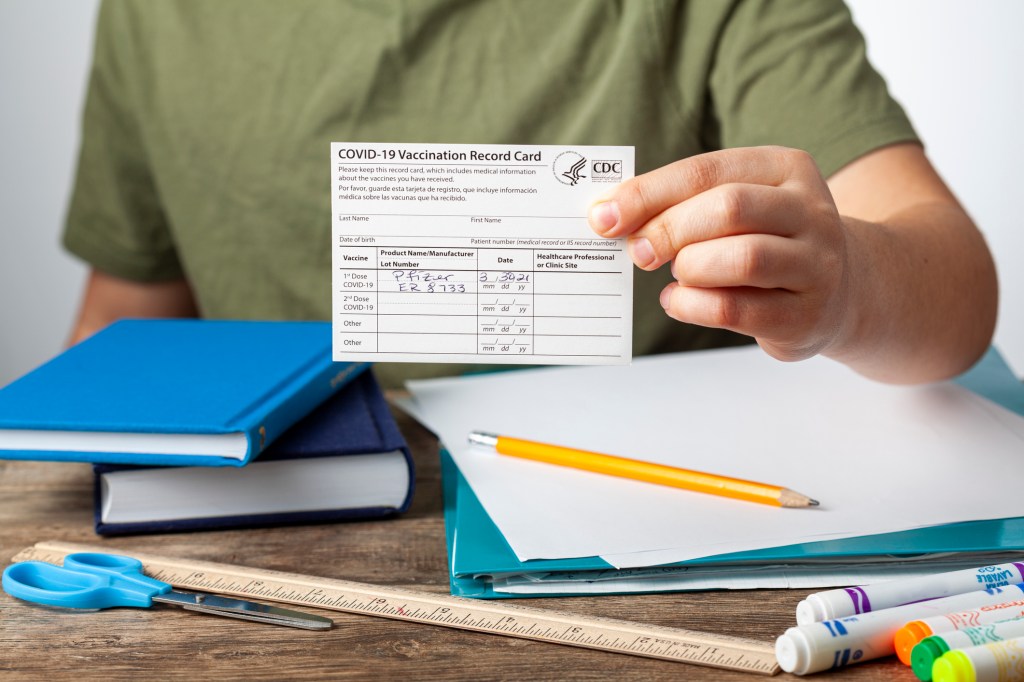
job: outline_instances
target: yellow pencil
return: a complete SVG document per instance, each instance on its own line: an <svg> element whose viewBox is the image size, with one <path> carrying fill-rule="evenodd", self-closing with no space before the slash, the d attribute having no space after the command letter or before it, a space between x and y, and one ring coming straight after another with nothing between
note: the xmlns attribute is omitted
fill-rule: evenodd
<svg viewBox="0 0 1024 682"><path fill-rule="evenodd" d="M819 506L818 501L783 487L614 456L474 431L467 437L470 443L492 448L500 454L625 478L782 507L798 507Z"/></svg>

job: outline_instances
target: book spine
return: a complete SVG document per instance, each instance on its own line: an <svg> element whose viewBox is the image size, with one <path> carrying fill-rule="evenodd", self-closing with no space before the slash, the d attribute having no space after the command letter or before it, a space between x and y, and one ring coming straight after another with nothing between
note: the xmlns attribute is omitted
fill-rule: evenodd
<svg viewBox="0 0 1024 682"><path fill-rule="evenodd" d="M356 520L384 519L397 516L399 511L390 507L369 507L354 509L341 509L263 514L252 514L218 517L208 517L193 519L175 519L163 521L132 522L124 523L104 523L101 518L98 505L93 528L96 534L106 536L202 531L228 529L281 526L287 525Z"/></svg>
<svg viewBox="0 0 1024 682"><path fill-rule="evenodd" d="M292 380L255 409L237 417L238 430L246 433L248 440L248 451L244 459L237 463L241 466L256 457L291 426L369 367L371 363L328 362L326 366L320 362L295 375Z"/></svg>
<svg viewBox="0 0 1024 682"><path fill-rule="evenodd" d="M407 443L399 430L384 396L375 378L371 375L370 380L362 385L364 393L364 399L382 441L381 447L382 451L394 449L400 450L404 456L409 475L409 484L406 497L396 511L403 514L410 506L415 490L415 465Z"/></svg>

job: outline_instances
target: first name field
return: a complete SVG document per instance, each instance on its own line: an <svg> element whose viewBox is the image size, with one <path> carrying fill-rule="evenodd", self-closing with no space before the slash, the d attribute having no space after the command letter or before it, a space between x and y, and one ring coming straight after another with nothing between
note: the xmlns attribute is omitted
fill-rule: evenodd
<svg viewBox="0 0 1024 682"><path fill-rule="evenodd" d="M521 364L624 364L631 359L632 317L632 266L623 241L599 238L589 227L586 215L591 204L615 184L633 176L633 147L340 143L331 145L333 357L338 361L496 363Z"/></svg>

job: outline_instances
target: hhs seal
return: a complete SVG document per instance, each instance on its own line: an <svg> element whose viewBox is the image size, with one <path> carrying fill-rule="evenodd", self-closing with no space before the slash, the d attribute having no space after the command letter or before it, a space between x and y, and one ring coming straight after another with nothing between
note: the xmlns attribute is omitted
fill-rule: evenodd
<svg viewBox="0 0 1024 682"><path fill-rule="evenodd" d="M581 179L587 177L581 173L586 169L587 159L577 152L573 151L566 151L559 154L555 159L552 165L552 170L556 179L563 184L571 186L576 186Z"/></svg>

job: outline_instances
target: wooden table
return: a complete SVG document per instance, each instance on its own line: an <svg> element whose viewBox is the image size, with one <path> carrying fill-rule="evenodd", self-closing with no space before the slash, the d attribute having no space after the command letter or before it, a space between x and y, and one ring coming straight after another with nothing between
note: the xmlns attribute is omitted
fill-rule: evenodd
<svg viewBox="0 0 1024 682"><path fill-rule="evenodd" d="M338 679L485 680L514 679L757 680L760 676L417 624L325 611L335 622L334 630L317 633L206 616L168 607L75 613L35 607L0 593L0 669L6 676L33 679L122 679L146 676L152 679ZM92 531L92 474L88 465L0 461L0 561L4 566L16 552L45 538L103 545L124 554L134 550L447 593L448 585L437 444L431 435L404 415L395 413L418 464L417 493L411 510L400 519L232 531L154 535L100 539ZM794 622L794 607L807 590L767 590L526 600L529 605L620 618L626 610L644 622L745 636L770 642ZM892 658L818 676L868 680L915 680L910 671Z"/></svg>

